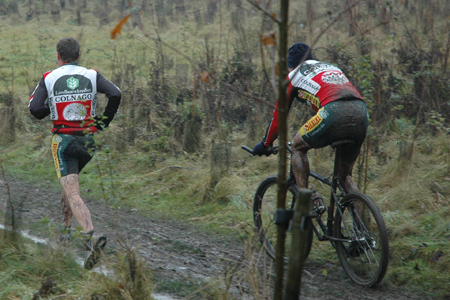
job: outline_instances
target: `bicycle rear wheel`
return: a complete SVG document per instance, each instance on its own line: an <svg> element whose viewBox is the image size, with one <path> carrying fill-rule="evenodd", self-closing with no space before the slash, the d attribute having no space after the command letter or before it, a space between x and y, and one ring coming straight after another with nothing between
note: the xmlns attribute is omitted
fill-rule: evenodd
<svg viewBox="0 0 450 300"><path fill-rule="evenodd" d="M259 185L255 194L253 206L253 213L256 233L258 234L260 241L270 258L275 259L276 255L275 249L277 238L277 228L274 222L274 217L277 210L277 175L266 177ZM296 198L298 193L298 189L294 183L288 183L288 192L286 200L286 208L291 208L292 204ZM308 256L312 247L313 231L309 229L307 240L305 260ZM286 234L286 253L288 253L291 245L291 234Z"/></svg>
<svg viewBox="0 0 450 300"><path fill-rule="evenodd" d="M382 216L379 210L373 201L368 197L361 193L350 193L341 200L341 209L338 207L335 218L334 231L335 238L346 240L347 241L336 241L335 244L338 257L345 272L351 280L360 285L370 287L377 285L383 278L387 270L389 255L389 246L388 237L385 224Z"/></svg>

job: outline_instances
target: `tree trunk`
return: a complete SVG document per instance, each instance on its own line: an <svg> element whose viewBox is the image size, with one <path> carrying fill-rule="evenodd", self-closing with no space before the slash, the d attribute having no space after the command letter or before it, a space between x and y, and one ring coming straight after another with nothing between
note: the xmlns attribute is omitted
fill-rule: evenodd
<svg viewBox="0 0 450 300"><path fill-rule="evenodd" d="M165 28L167 24L165 14L164 1L162 0L158 0L155 6L155 13L157 18L158 26L158 27L163 28Z"/></svg>
<svg viewBox="0 0 450 300"><path fill-rule="evenodd" d="M303 188L299 192L297 200L295 204L295 208L292 224L292 229L291 233L292 237L292 242L290 250L285 293L284 300L298 300L300 295L302 272L304 264L308 234L307 222L302 221L310 213L311 207L311 202L312 190Z"/></svg>
<svg viewBox="0 0 450 300"><path fill-rule="evenodd" d="M0 111L0 142L7 144L11 143L15 141L16 133L15 129L16 127L16 114L14 106L14 100L12 94L2 94L0 97L3 98L4 107Z"/></svg>
<svg viewBox="0 0 450 300"><path fill-rule="evenodd" d="M286 202L286 194L287 188L286 177L287 165L286 167L287 155L286 149L287 143L287 98L286 91L288 83L285 79L287 75L287 64L288 20L288 16L289 0L281 0L280 11L279 36L279 62L278 93L279 139L279 147L278 180L278 186L277 207L284 210ZM285 242L286 234L284 229L280 225L277 229L276 257L275 264L275 275L274 300L282 300L283 296L284 259L285 249Z"/></svg>

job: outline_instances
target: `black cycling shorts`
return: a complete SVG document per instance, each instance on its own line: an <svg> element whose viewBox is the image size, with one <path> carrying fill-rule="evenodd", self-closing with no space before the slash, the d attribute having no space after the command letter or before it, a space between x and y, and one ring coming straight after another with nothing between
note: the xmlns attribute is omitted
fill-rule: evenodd
<svg viewBox="0 0 450 300"><path fill-rule="evenodd" d="M316 115L306 122L299 130L304 141L313 148L321 148L330 145L334 142L341 140L353 140L356 146L350 147L346 147L346 150L341 153L341 159L346 162L354 162L359 154L361 146L365 139L368 125L368 114L366 106L364 102L360 100L336 100L326 105L319 110Z"/></svg>
<svg viewBox="0 0 450 300"><path fill-rule="evenodd" d="M95 143L93 134L79 135L73 135L54 133L52 140L52 153L58 178L59 179L70 174L79 174L86 164L90 161L94 154L95 150Z"/></svg>

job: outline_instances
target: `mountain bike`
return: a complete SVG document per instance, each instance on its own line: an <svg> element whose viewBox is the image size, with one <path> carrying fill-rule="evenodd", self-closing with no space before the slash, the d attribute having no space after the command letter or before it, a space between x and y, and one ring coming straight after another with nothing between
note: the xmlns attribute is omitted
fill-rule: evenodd
<svg viewBox="0 0 450 300"><path fill-rule="evenodd" d="M372 287L381 282L387 270L389 255L389 244L387 231L382 215L373 200L363 193L353 192L346 194L338 179L337 160L339 156L339 151L345 151L345 147L355 143L350 140L336 141L331 145L335 152L334 171L328 178L310 170L310 176L330 187L331 195L328 204L328 209L319 211L317 206L313 205L313 210L306 219L308 231L305 260L311 251L314 233L320 241L329 241L335 249L343 270L352 281L363 286ZM256 233L270 258L275 259L275 247L277 236L275 223L282 224L276 219L277 207L277 175L266 177L259 185L254 196L253 213ZM288 197L286 207L292 211L299 192L292 169L287 176ZM314 190L312 199L320 197L323 202L324 197ZM241 148L254 155L253 149L243 145ZM287 235L286 242L287 254L290 244L290 235ZM272 154L278 154L278 147L272 147ZM289 142L287 149L292 154Z"/></svg>

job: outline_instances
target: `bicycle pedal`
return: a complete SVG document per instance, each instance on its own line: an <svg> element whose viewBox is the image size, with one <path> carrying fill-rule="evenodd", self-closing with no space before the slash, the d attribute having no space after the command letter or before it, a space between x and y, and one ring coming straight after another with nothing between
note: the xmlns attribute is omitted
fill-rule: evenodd
<svg viewBox="0 0 450 300"><path fill-rule="evenodd" d="M315 207L315 210L318 215L322 215L326 210L326 207L324 206L318 206L320 207Z"/></svg>
<svg viewBox="0 0 450 300"><path fill-rule="evenodd" d="M326 208L323 200L320 195L316 192L314 192L312 199L314 209L318 215L322 215L326 210Z"/></svg>

